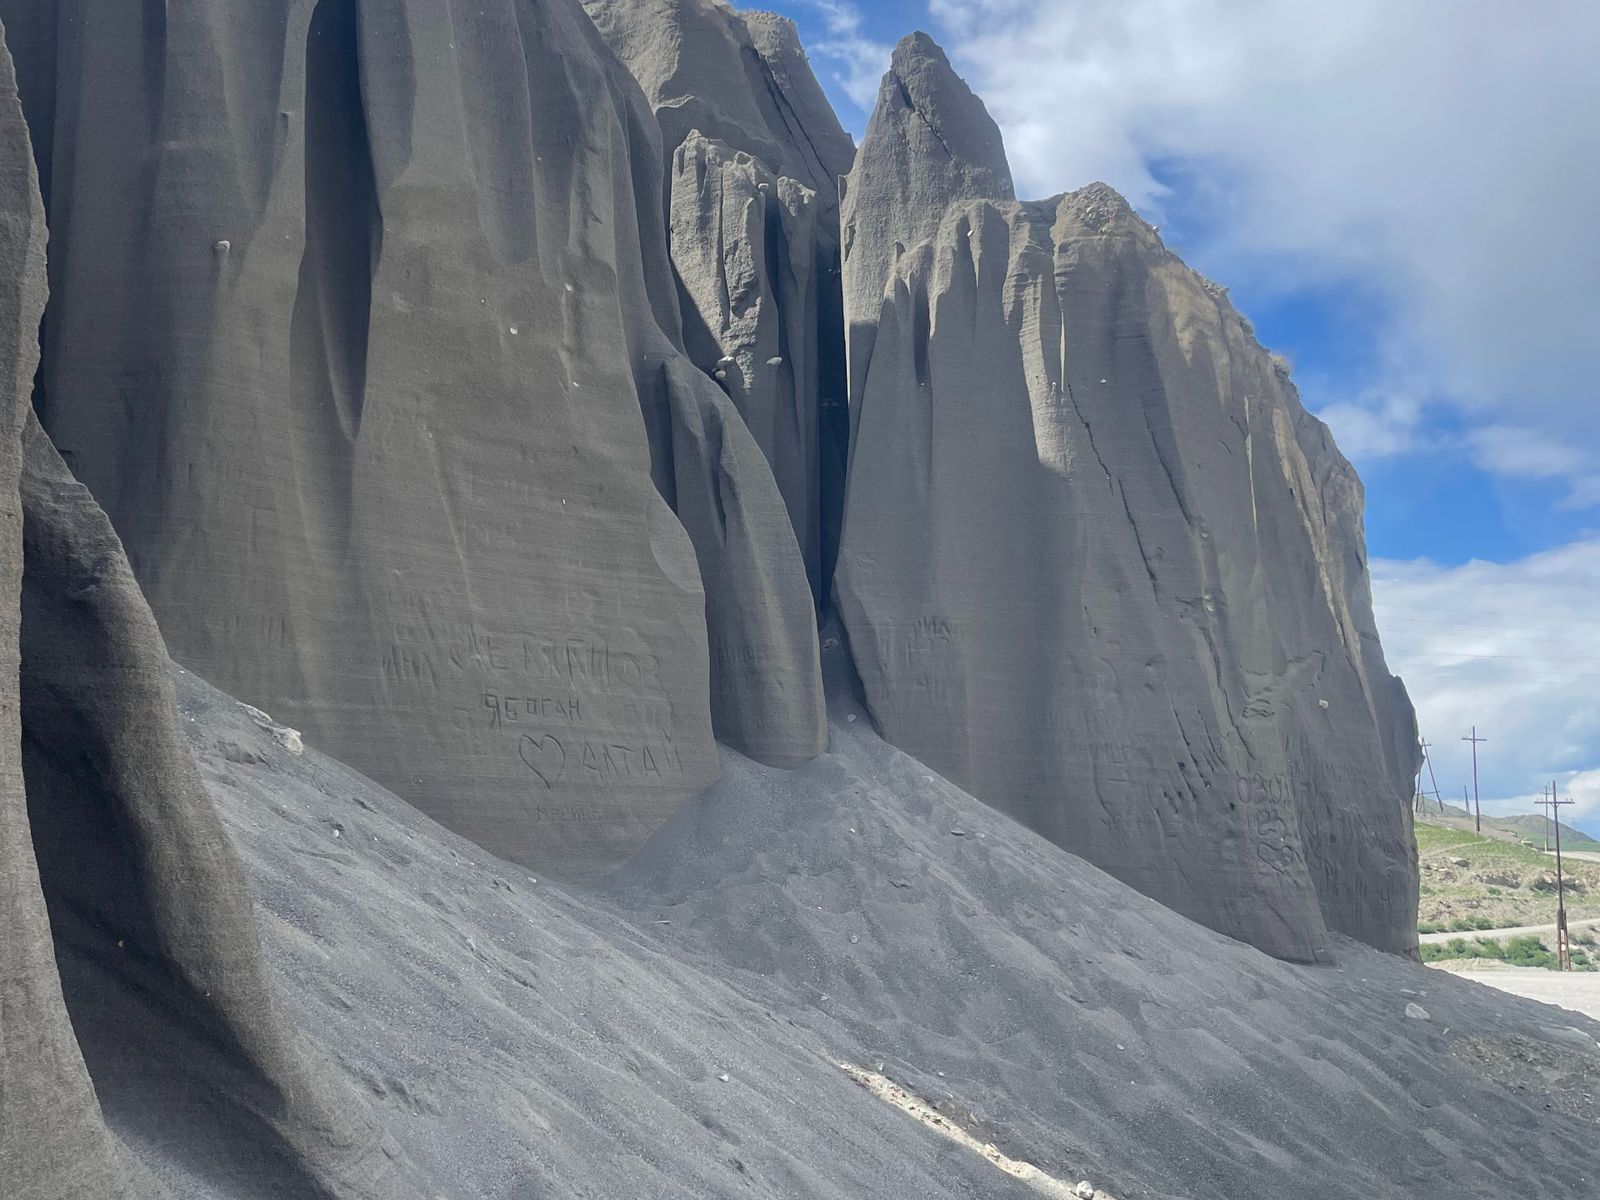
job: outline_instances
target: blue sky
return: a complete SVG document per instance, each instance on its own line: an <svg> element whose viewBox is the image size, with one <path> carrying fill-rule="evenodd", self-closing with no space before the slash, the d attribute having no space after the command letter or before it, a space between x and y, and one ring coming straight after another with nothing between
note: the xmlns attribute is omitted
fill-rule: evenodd
<svg viewBox="0 0 1600 1200"><path fill-rule="evenodd" d="M1524 7L1465 0L1443 6L1410 0L776 0L771 6L796 20L819 78L858 139L894 40L919 27L933 34L1003 127L1020 192L1041 197L1101 179L1122 190L1194 267L1225 285L1264 343L1291 360L1304 400L1328 422L1365 481L1375 601L1391 664L1409 683L1443 789L1457 797L1470 772L1463 736L1474 723L1491 738L1480 759L1490 808L1525 810L1551 777L1578 800L1579 823L1600 836L1600 340L1600 86L1593 81L1592 48L1600 43L1600 5L1560 0Z"/></svg>

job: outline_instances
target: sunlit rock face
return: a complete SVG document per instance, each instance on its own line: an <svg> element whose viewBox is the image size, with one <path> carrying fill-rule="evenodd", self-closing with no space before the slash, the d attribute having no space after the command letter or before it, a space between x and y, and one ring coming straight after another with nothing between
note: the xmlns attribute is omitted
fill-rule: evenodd
<svg viewBox="0 0 1600 1200"><path fill-rule="evenodd" d="M1408 803L1415 752L1414 717L1401 685L1385 669L1370 608L1358 481L1321 423L1303 409L1283 367L1262 349L1221 290L1186 268L1117 194L1100 184L1042 203L1013 201L995 126L928 39L902 41L844 196L845 277L854 435L836 591L871 713L889 739L997 807L1181 912L1284 958L1324 959L1330 928L1393 951L1415 951L1416 872Z"/></svg>
<svg viewBox="0 0 1600 1200"><path fill-rule="evenodd" d="M111 516L176 657L498 854L562 874L588 875L613 865L717 771L713 734L772 764L803 762L823 741L813 598L782 494L732 401L686 359L664 226L660 134L636 87L574 0L362 0L170 6L158 20L137 4L8 0L51 224L51 291L38 410L63 455Z"/></svg>
<svg viewBox="0 0 1600 1200"><path fill-rule="evenodd" d="M683 301L685 345L693 361L729 394L770 463L785 500L818 605L825 605L836 552L846 445L844 355L839 256L839 181L850 169L855 151L811 71L792 21L767 12L735 12L713 0L584 0L600 31L637 79L658 121L667 155L668 226L672 259Z"/></svg>

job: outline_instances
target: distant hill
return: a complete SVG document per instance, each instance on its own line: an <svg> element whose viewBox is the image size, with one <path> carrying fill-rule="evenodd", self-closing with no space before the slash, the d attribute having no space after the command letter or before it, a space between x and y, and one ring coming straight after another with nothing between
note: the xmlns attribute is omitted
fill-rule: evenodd
<svg viewBox="0 0 1600 1200"><path fill-rule="evenodd" d="M1551 848L1555 841L1555 827L1536 811L1525 814L1498 816L1484 815L1482 832L1486 836L1510 838L1531 843L1544 849L1547 827ZM1474 830L1473 814L1461 807L1444 802L1442 813L1433 800L1429 799L1418 819L1429 824L1451 829ZM1586 852L1600 852L1600 842L1563 821L1560 835L1562 848Z"/></svg>

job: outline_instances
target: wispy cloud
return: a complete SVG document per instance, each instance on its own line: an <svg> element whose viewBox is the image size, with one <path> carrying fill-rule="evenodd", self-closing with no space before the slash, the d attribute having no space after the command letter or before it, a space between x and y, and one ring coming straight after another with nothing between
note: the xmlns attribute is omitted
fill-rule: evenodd
<svg viewBox="0 0 1600 1200"><path fill-rule="evenodd" d="M1394 375L1378 385L1369 385L1349 398L1322 405L1316 409L1318 416L1330 426L1341 449L1351 460L1358 463L1414 453L1422 443L1422 428L1427 406L1428 389L1422 381Z"/></svg>
<svg viewBox="0 0 1600 1200"><path fill-rule="evenodd" d="M1493 474L1524 479L1561 481L1567 485L1566 507L1585 508L1600 505L1600 466L1592 449L1582 442L1573 442L1549 430L1494 422L1471 430L1464 437L1465 446L1475 465Z"/></svg>
<svg viewBox="0 0 1600 1200"><path fill-rule="evenodd" d="M1417 379L1427 381L1422 404L1479 435L1460 448L1488 470L1515 477L1566 480L1572 505L1600 505L1594 470L1600 454L1600 328L1593 291L1600 274L1600 232L1592 212L1600 187L1600 89L1594 82L1593 47L1600 43L1600 6L1585 0L1559 0L1513 9L1485 0L1463 0L1447 6L1366 0L1315 3L1258 0L931 0L937 31L1003 127L1020 187L1040 196L1104 178L1162 224L1179 215L1192 231L1197 214L1209 233L1184 249L1208 274L1256 289L1356 280L1392 314L1378 358L1408 364L1409 379L1339 401L1331 416L1357 449L1378 453L1403 444L1417 410ZM1177 198L1165 181L1185 180Z"/></svg>
<svg viewBox="0 0 1600 1200"><path fill-rule="evenodd" d="M869 113L874 105L879 84L890 63L893 45L867 36L864 15L858 7L847 0L801 0L804 6L814 11L822 22L827 35L811 47L819 57L831 61L834 80L858 107Z"/></svg>
<svg viewBox="0 0 1600 1200"><path fill-rule="evenodd" d="M1575 816L1600 822L1600 605L1600 539L1593 538L1506 564L1474 562L1448 569L1424 560L1405 562L1376 560L1372 563L1374 603L1390 667L1404 678L1418 710L1422 732L1434 745L1434 764L1447 799L1460 800L1462 786L1470 780L1470 747L1459 740L1474 725L1491 740L1481 749L1480 766L1484 798L1517 811L1553 777L1574 780Z"/></svg>

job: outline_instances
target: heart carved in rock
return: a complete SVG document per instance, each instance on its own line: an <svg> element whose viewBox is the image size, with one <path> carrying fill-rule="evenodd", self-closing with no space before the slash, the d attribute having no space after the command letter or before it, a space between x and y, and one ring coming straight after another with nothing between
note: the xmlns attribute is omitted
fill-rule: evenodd
<svg viewBox="0 0 1600 1200"><path fill-rule="evenodd" d="M526 765L548 788L552 788L562 775L566 760L566 751L561 742L553 736L547 734L537 738L531 735L523 735L519 747L519 754Z"/></svg>

